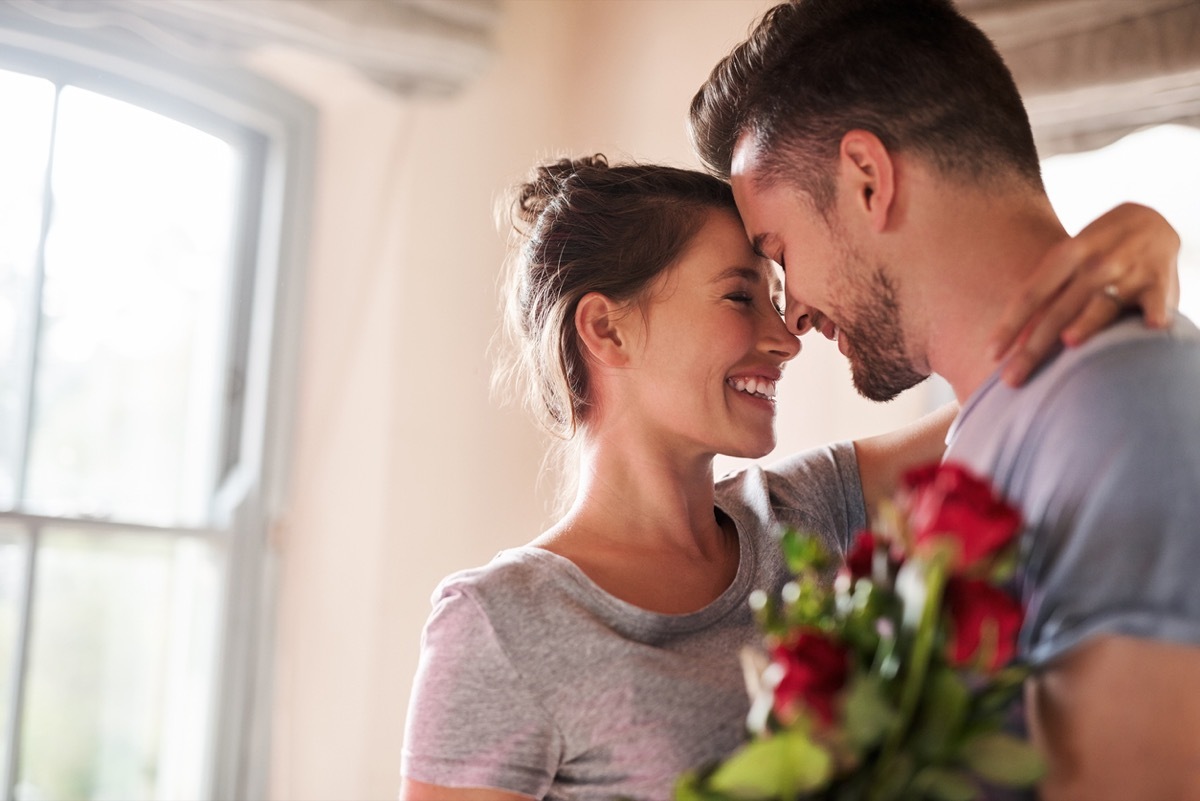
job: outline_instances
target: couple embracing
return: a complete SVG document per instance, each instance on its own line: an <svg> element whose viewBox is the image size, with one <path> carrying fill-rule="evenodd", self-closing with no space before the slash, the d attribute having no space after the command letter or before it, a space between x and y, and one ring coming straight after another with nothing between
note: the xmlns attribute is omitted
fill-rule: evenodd
<svg viewBox="0 0 1200 801"><path fill-rule="evenodd" d="M1191 577L1200 559L1200 332L1174 315L1176 235L1155 212L1120 206L1070 239L1046 199L1028 120L1012 78L990 41L946 0L802 0L774 7L712 74L691 103L692 139L709 173L583 158L540 166L513 200L514 241L508 300L516 375L549 428L571 442L579 476L573 503L558 522L527 544L441 582L426 629L405 738L403 799L665 799L681 772L730 753L744 739L747 699L737 653L759 637L746 599L756 589L775 591L789 578L774 537L784 526L814 531L840 554L908 467L946 456L987 478L1026 518L1019 577L1027 614L1019 654L1036 668L1025 689L1028 726L1050 769L1039 790L1045 799L1200 799L1200 584ZM714 481L714 455L760 457L774 448L775 384L811 329L837 339L861 395L885 401L936 372L948 381L959 402L893 434L824 447Z"/></svg>

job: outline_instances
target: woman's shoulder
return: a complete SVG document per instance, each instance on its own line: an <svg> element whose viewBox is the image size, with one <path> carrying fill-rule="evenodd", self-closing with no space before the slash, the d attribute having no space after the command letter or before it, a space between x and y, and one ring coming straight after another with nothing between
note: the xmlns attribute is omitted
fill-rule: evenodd
<svg viewBox="0 0 1200 801"><path fill-rule="evenodd" d="M441 597L460 594L476 595L503 592L516 585L527 585L531 582L540 583L545 580L546 566L536 553L536 549L526 546L501 550L485 564L456 571L442 579L434 593L435 602Z"/></svg>
<svg viewBox="0 0 1200 801"><path fill-rule="evenodd" d="M501 551L486 564L454 572L443 579L434 590L431 600L435 608L451 604L460 605L465 603L477 607L490 619L521 617L549 600L571 591L571 578L550 554L532 546L522 546Z"/></svg>
<svg viewBox="0 0 1200 801"><path fill-rule="evenodd" d="M716 484L716 503L727 513L747 525L762 526L776 534L786 527L815 533L839 550L853 533L866 525L866 512L853 444L845 441L804 451L764 466L752 465L727 476Z"/></svg>
<svg viewBox="0 0 1200 801"><path fill-rule="evenodd" d="M765 465L753 464L723 476L716 484L717 498L753 503L779 503L780 499L786 499L791 503L800 498L814 498L836 493L840 495L848 489L858 489L857 465L853 444L849 442L840 442L799 452Z"/></svg>

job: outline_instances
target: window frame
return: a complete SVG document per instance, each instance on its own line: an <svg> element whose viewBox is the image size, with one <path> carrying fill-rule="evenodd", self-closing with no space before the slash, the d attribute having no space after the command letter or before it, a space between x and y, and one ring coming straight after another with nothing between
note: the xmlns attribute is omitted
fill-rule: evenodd
<svg viewBox="0 0 1200 801"><path fill-rule="evenodd" d="M246 194L248 205L238 216L241 226L256 225L255 237L239 231L238 284L227 333L225 382L235 382L241 402L236 418L226 419L218 451L221 470L208 525L197 529L135 525L11 513L0 515L32 528L62 520L102 532L110 527L176 536L225 538L220 630L204 795L213 798L251 798L265 795L268 768L276 564L269 535L285 509L294 415L316 143L316 111L307 103L257 74L215 58L183 61L117 27L82 29L57 26L4 6L0 10L0 67L39 75L125 100L226 138L240 138L239 129L250 129L257 143L261 191ZM27 638L34 611L29 606L38 551L36 533L26 539L24 593L18 632ZM6 756L10 769L0 797L7 800L15 793L18 740L14 739ZM18 672L13 700L19 702L27 652L19 644L14 662ZM19 725L20 704L1 725Z"/></svg>

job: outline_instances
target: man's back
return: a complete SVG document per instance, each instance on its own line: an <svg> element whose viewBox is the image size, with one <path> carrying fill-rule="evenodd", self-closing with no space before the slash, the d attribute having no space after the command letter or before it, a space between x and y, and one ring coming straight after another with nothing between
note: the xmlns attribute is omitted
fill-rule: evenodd
<svg viewBox="0 0 1200 801"><path fill-rule="evenodd" d="M1125 321L1079 349L1065 351L1019 391L990 379L968 400L950 433L946 457L992 479L997 491L1020 508L1028 521L1021 547L1021 587L1028 613L1020 650L1041 671L1029 695L1032 731L1055 753L1059 773L1050 779L1069 795L1091 793L1093 798L1192 798L1200 794L1200 705L1193 687L1200 670L1200 432L1200 330L1182 318L1169 331L1150 331L1134 320ZM1175 760L1197 765L1190 777L1175 776L1166 787L1146 783L1166 775L1155 767ZM1073 788L1074 773L1112 781L1096 796L1097 784ZM1105 754L1113 765L1098 765L1084 755ZM1135 769L1121 763L1122 744ZM1094 738L1113 738L1112 748Z"/></svg>

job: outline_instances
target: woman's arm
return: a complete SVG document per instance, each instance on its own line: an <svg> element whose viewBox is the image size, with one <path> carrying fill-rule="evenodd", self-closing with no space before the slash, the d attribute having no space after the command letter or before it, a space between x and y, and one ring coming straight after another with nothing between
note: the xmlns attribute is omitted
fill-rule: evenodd
<svg viewBox="0 0 1200 801"><path fill-rule="evenodd" d="M420 658L410 697L401 762L402 801L439 801L446 798L482 801L524 801L543 792L551 781L560 744L555 723L513 663L491 618L474 594L474 584L487 580L486 570L469 576L461 575L444 580L422 635Z"/></svg>
<svg viewBox="0 0 1200 801"><path fill-rule="evenodd" d="M940 460L944 452L946 434L959 408L957 403L950 403L901 428L881 435L854 441L859 473L868 515L874 514L880 500L892 497L901 478L908 469Z"/></svg>
<svg viewBox="0 0 1200 801"><path fill-rule="evenodd" d="M485 788L472 788L450 787L428 784L403 778L399 801L529 801L530 796Z"/></svg>
<svg viewBox="0 0 1200 801"><path fill-rule="evenodd" d="M1079 234L1051 249L1043 258L1039 266L1009 304L992 339L992 357L1006 359L1003 378L1011 386L1019 386L1037 366L1053 353L1059 341L1068 346L1076 346L1111 323L1127 307L1141 307L1146 324L1154 328L1168 325L1179 300L1179 282L1177 266L1180 238L1170 224L1154 209L1127 202L1116 207L1086 226Z"/></svg>

